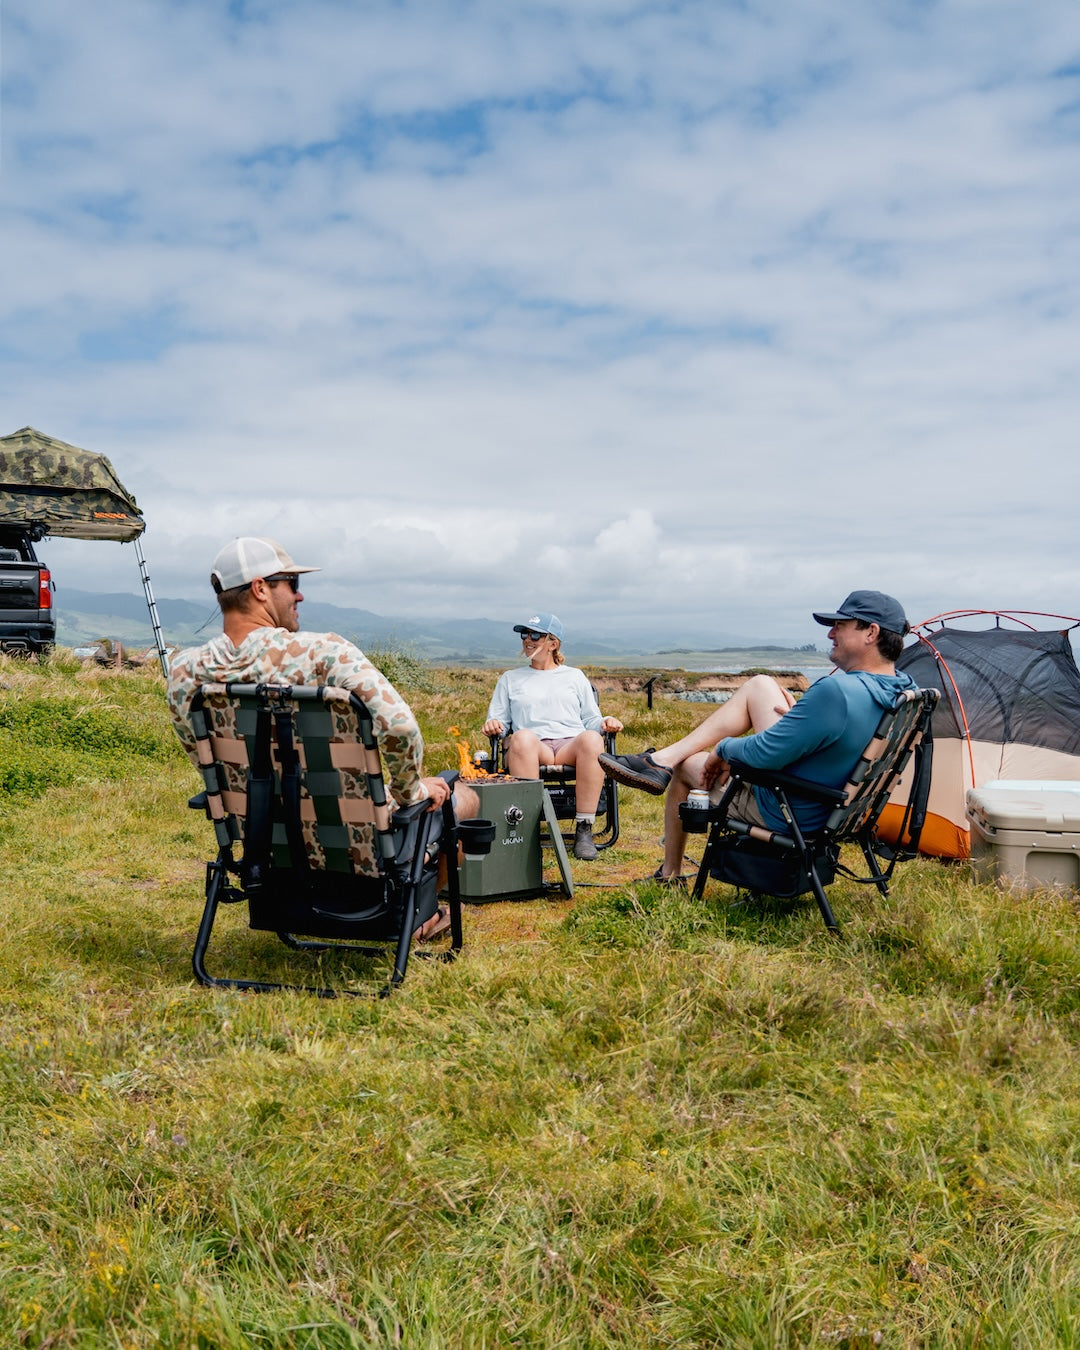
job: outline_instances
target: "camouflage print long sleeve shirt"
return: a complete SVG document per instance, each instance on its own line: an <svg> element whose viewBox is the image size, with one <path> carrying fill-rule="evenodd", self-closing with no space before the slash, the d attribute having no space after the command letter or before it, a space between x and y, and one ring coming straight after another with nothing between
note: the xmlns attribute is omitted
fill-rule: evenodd
<svg viewBox="0 0 1080 1350"><path fill-rule="evenodd" d="M169 706L179 738L192 761L197 763L194 735L188 716L196 688L204 683L225 682L333 685L352 690L366 705L372 717L390 794L401 806L426 799L427 793L420 780L424 742L414 715L404 699L356 646L334 633L291 632L274 626L255 629L237 646L224 634L197 648L184 649L171 661L168 682Z"/></svg>

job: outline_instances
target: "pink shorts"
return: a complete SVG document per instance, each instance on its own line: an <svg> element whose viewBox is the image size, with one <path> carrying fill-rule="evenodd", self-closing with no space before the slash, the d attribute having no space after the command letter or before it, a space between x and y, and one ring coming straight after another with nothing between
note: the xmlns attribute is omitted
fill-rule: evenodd
<svg viewBox="0 0 1080 1350"><path fill-rule="evenodd" d="M557 756L560 750L574 741L577 737L563 737L565 738L543 739L541 743L550 749Z"/></svg>

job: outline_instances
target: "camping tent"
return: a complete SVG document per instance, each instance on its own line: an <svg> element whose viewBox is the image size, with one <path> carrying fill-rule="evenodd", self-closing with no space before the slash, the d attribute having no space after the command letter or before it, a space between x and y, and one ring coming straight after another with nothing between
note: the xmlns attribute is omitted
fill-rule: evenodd
<svg viewBox="0 0 1080 1350"><path fill-rule="evenodd" d="M124 487L107 458L40 433L28 426L0 439L0 524L29 526L38 538L46 534L68 538L133 542L162 668L166 669L165 651L153 595L139 539L146 526L134 497Z"/></svg>
<svg viewBox="0 0 1080 1350"><path fill-rule="evenodd" d="M970 834L965 811L965 790L993 780L1080 780L1080 677L1066 629L1037 631L1028 619L1061 619L1072 627L1079 621L1054 615L1027 615L1017 611L989 613L995 626L972 631L956 625L985 612L957 611L928 620L914 628L918 642L904 649L896 664L923 687L937 688L942 694L933 718L934 758L927 819L919 844L920 852L947 858L963 858L969 855ZM881 817L878 834L894 841L901 819L901 808L890 803ZM904 800L903 783L893 797Z"/></svg>
<svg viewBox="0 0 1080 1350"><path fill-rule="evenodd" d="M41 525L48 534L68 538L134 541L146 527L134 497L124 488L108 459L38 432L30 426L0 438L0 524Z"/></svg>

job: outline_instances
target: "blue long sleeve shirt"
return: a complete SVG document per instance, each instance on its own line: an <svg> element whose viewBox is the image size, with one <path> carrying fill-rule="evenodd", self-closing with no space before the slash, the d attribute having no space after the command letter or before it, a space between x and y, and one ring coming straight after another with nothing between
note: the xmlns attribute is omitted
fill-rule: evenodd
<svg viewBox="0 0 1080 1350"><path fill-rule="evenodd" d="M844 787L876 728L883 710L892 706L899 692L915 685L906 673L883 675L861 672L839 672L815 682L797 703L769 729L749 736L724 738L715 749L724 760L757 768L782 770L832 788ZM830 807L793 795L790 799L800 828L811 833L822 826L830 813ZM755 787L755 796L764 820L778 831L787 829L775 795L768 789Z"/></svg>

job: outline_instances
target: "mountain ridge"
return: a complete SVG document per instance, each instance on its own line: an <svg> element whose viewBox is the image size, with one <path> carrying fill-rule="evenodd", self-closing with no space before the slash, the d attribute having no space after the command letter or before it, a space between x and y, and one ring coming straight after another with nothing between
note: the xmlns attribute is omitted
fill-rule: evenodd
<svg viewBox="0 0 1080 1350"><path fill-rule="evenodd" d="M510 623L482 618L409 618L383 615L358 607L343 607L305 599L300 617L305 631L334 631L365 649L405 645L427 659L438 662L503 661L511 664L521 650ZM65 586L55 597L59 643L78 647L109 637L131 646L152 644L154 637L144 596L130 592L91 592ZM595 664L639 654L690 658L741 652L749 656L771 652L813 660L815 653L772 641L725 633L690 633L677 645L666 639L649 638L644 622L639 633L618 638L602 633L567 644L573 660ZM163 635L168 646L188 646L221 632L219 611L211 597L205 603L165 597L155 600Z"/></svg>

